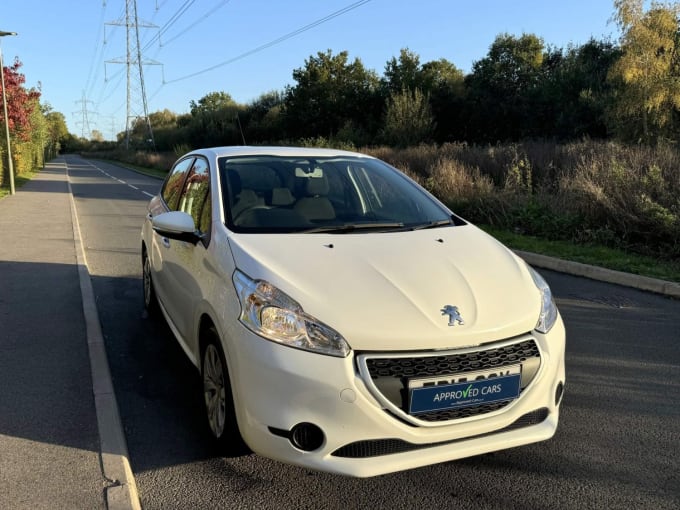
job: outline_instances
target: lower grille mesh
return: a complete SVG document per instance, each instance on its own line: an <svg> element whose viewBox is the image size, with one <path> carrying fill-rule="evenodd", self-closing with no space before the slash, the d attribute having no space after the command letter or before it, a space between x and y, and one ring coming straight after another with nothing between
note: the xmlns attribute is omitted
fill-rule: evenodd
<svg viewBox="0 0 680 510"><path fill-rule="evenodd" d="M508 426L502 429L489 433L443 442L424 444L414 444L398 439L383 439L359 441L346 445L334 451L331 456L347 458L368 458L400 453L452 444L463 441L469 440L518 429L542 423L548 416L549 412L547 408L541 408L524 415Z"/></svg>

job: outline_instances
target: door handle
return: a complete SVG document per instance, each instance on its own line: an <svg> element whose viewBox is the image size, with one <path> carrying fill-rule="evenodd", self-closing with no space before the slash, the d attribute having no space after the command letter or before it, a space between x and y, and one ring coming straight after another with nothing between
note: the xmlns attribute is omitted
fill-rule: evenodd
<svg viewBox="0 0 680 510"><path fill-rule="evenodd" d="M166 237L162 237L162 243L166 248L170 248L170 240Z"/></svg>

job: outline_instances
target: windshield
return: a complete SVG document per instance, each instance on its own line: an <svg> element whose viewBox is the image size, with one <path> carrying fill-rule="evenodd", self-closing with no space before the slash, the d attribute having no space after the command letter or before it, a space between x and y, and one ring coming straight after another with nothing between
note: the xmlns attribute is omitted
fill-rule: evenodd
<svg viewBox="0 0 680 510"><path fill-rule="evenodd" d="M356 157L299 158L268 156L221 158L219 164L223 193L223 205L228 228L238 232L323 232L340 233L362 231L388 231L438 227L463 223L457 217L453 217L425 192L415 185L400 172L379 160Z"/></svg>

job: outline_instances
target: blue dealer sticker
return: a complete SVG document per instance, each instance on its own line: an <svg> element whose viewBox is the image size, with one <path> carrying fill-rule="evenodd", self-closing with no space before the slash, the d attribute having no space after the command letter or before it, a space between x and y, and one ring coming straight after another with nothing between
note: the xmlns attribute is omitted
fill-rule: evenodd
<svg viewBox="0 0 680 510"><path fill-rule="evenodd" d="M414 414L422 413L446 409L467 407L514 399L519 396L521 379L521 374L514 374L504 376L445 385L436 385L414 388L410 388L409 413Z"/></svg>

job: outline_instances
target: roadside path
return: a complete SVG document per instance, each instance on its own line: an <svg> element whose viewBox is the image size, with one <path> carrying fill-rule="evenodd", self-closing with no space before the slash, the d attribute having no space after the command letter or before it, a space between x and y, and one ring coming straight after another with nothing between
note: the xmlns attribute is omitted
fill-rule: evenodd
<svg viewBox="0 0 680 510"><path fill-rule="evenodd" d="M127 454L103 346L96 307L82 250L76 216L65 161L58 157L13 195L0 201L0 358L0 508L23 509L61 508L76 509L139 509L134 481L127 462Z"/></svg>

